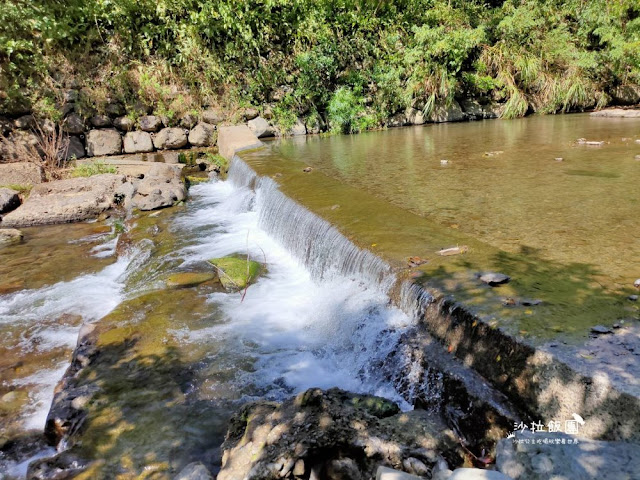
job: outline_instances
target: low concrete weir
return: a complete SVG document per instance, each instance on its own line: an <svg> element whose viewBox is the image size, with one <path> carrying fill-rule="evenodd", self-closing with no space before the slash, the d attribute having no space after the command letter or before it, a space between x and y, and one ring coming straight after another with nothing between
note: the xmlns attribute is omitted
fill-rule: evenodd
<svg viewBox="0 0 640 480"><path fill-rule="evenodd" d="M640 398L637 391L625 387L624 380L608 374L606 365L597 373L582 370L571 347L537 346L497 328L462 303L421 281L417 282L397 275L385 260L367 250L358 247L335 227L277 189L274 180L260 177L237 155L233 161L230 178L245 185L249 181L271 199L265 203L265 212L261 212L261 225L286 246L318 276L333 267L381 286L405 312L419 319L418 326L435 339L451 354L480 374L513 403L521 415L533 421L565 421L577 413L584 421L579 434L596 439L640 441Z"/></svg>

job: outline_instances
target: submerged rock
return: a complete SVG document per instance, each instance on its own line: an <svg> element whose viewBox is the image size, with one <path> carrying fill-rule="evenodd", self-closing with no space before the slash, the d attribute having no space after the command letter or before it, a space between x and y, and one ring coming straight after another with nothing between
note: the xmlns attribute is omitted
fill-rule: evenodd
<svg viewBox="0 0 640 480"><path fill-rule="evenodd" d="M23 234L20 230L7 228L0 228L0 246L11 244L20 243L23 238Z"/></svg>
<svg viewBox="0 0 640 480"><path fill-rule="evenodd" d="M358 395L335 388L326 391L310 389L280 404L262 401L246 405L232 418L223 447L222 467L217 480L232 480L247 478L256 480L278 478L322 478L360 480L375 478L379 466L386 466L415 475L429 476L432 468L444 456L458 465L462 458L454 434L440 423L437 416L420 410L402 413L394 403L383 398L366 395Z"/></svg>
<svg viewBox="0 0 640 480"><path fill-rule="evenodd" d="M487 272L482 274L478 277L482 282L491 286L495 286L510 282L510 277L504 274L500 273L491 272Z"/></svg>
<svg viewBox="0 0 640 480"><path fill-rule="evenodd" d="M183 272L177 273L168 276L165 283L170 288L191 287L206 282L215 278L216 274L213 272Z"/></svg>
<svg viewBox="0 0 640 480"><path fill-rule="evenodd" d="M215 258L208 261L219 270L219 277L222 284L225 289L232 291L242 290L254 282L261 275L263 268L262 264L253 260L231 257L225 257L223 258Z"/></svg>
<svg viewBox="0 0 640 480"><path fill-rule="evenodd" d="M611 329L605 326L601 325L596 325L598 326L591 327L591 332L597 334L608 334L613 333Z"/></svg>

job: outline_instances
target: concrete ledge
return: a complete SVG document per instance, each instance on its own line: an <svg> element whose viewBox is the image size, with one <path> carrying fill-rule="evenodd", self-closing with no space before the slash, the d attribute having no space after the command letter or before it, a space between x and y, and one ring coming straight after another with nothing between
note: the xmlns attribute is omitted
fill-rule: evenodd
<svg viewBox="0 0 640 480"><path fill-rule="evenodd" d="M235 154L239 151L261 147L263 144L246 125L241 125L237 126L229 126L219 127L218 143L219 153L228 160L231 160Z"/></svg>

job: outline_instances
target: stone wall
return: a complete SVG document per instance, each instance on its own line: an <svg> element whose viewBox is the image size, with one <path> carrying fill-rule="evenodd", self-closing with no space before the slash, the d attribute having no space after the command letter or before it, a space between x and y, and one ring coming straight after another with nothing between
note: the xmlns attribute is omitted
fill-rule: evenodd
<svg viewBox="0 0 640 480"><path fill-rule="evenodd" d="M287 131L282 131L274 124L271 106L265 105L260 108L248 107L234 113L233 118L220 108L203 108L198 112L189 112L173 119L152 113L152 109L139 102L129 109L117 102L107 104L102 114L86 115L86 109L79 106L80 90L72 88L63 92L64 101L56 107L62 118L61 127L70 137L67 159L119 154L142 153L164 150L213 146L217 142L217 126L244 123L259 138L316 134L327 130L328 126L324 120L311 120L300 117ZM431 115L425 115L420 105L395 114L385 122L385 127L394 127L432 123L499 118L502 107L498 104L480 104L477 100L466 99L436 105ZM50 120L37 121L33 114L22 112L13 116L0 116L0 135L14 141L36 146L38 141L35 131L54 131L56 127ZM0 162L10 160L8 153L0 150Z"/></svg>

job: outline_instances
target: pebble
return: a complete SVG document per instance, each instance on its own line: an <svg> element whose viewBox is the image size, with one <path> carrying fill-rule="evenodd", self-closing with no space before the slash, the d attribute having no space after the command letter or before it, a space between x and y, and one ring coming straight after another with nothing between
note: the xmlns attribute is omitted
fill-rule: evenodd
<svg viewBox="0 0 640 480"><path fill-rule="evenodd" d="M563 157L556 157L555 160L559 162L562 162L564 160Z"/></svg>
<svg viewBox="0 0 640 480"><path fill-rule="evenodd" d="M598 325L591 328L591 332L597 334L608 334L613 333L611 329L605 326L602 325Z"/></svg>
<svg viewBox="0 0 640 480"><path fill-rule="evenodd" d="M510 277L504 274L500 273L491 272L487 272L479 276L479 278L482 282L492 286L500 285L506 283L510 282Z"/></svg>
<svg viewBox="0 0 640 480"><path fill-rule="evenodd" d="M449 164L449 161L445 159L441 159L440 162L441 165L445 165Z"/></svg>
<svg viewBox="0 0 640 480"><path fill-rule="evenodd" d="M639 296L634 294L635 295L630 295L628 298L628 300L633 301L634 301L634 302L638 300Z"/></svg>
<svg viewBox="0 0 640 480"><path fill-rule="evenodd" d="M303 169L303 172L308 173L312 171L314 169L311 167L307 167Z"/></svg>
<svg viewBox="0 0 640 480"><path fill-rule="evenodd" d="M634 281L634 285L636 288L640 288L640 278Z"/></svg>

